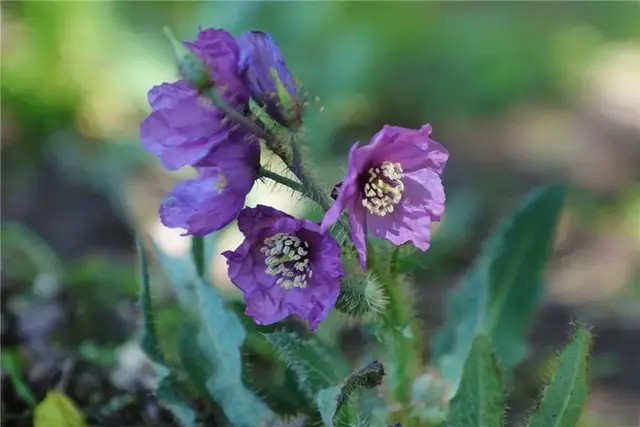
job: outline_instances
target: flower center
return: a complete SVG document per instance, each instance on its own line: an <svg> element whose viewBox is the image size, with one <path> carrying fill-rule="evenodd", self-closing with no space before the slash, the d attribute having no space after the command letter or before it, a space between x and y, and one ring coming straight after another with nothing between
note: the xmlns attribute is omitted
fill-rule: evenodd
<svg viewBox="0 0 640 427"><path fill-rule="evenodd" d="M228 184L226 177L222 172L223 171L218 171L218 179L214 184L214 186L219 193L223 190L225 189Z"/></svg>
<svg viewBox="0 0 640 427"><path fill-rule="evenodd" d="M279 276L275 283L286 289L296 288L306 288L313 274L307 256L309 252L309 246L307 242L301 240L296 236L286 233L278 233L270 237L264 239L264 245L260 251L266 255L265 263L267 267L265 272L272 276Z"/></svg>
<svg viewBox="0 0 640 427"><path fill-rule="evenodd" d="M362 200L362 205L367 208L369 212L375 215L383 216L394 211L394 206L399 203L402 198L402 193L404 189L404 185L402 179L404 176L401 164L385 161L377 167L369 169L369 176L368 180L364 185L363 191L365 196Z"/></svg>

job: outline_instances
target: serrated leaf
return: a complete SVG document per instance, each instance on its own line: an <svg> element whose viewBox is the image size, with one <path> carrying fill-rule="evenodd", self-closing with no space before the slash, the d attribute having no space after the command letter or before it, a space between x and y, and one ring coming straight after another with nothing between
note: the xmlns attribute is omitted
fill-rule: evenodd
<svg viewBox="0 0 640 427"><path fill-rule="evenodd" d="M146 253L142 242L138 241L138 248L141 278L140 304L143 317L143 322L140 340L141 348L153 363L159 383L154 393L161 405L171 412L177 422L183 427L197 427L197 417L195 412L188 404L177 387L170 368L165 360L160 348L151 304L150 283Z"/></svg>
<svg viewBox="0 0 640 427"><path fill-rule="evenodd" d="M474 340L463 370L460 386L450 404L446 427L501 427L504 409L504 394L499 369L493 354L493 350L489 336L485 334L479 334Z"/></svg>
<svg viewBox="0 0 640 427"><path fill-rule="evenodd" d="M543 391L541 400L527 427L575 427L577 423L587 398L588 390L588 360L592 339L590 332L585 327L579 327L569 343L565 346L557 360L557 364L550 381Z"/></svg>
<svg viewBox="0 0 640 427"><path fill-rule="evenodd" d="M289 369L295 373L300 387L303 392L309 399L314 400L318 391L332 386L338 383L349 374L350 370L346 361L337 353L317 340L313 338L303 340L294 333L275 332L263 335L273 346Z"/></svg>
<svg viewBox="0 0 640 427"><path fill-rule="evenodd" d="M513 213L502 221L497 231L487 240L476 262L456 291L449 296L445 326L437 335L434 344L434 361L445 379L453 384L451 394L455 393L462 374L463 367L475 335L481 331L486 331L490 336L498 359L504 368L513 368L527 352L524 339L544 290L542 274L553 242L556 226L563 202L565 191L560 185L536 189L524 198Z"/></svg>
<svg viewBox="0 0 640 427"><path fill-rule="evenodd" d="M268 420L272 419L274 416L265 403L242 383L242 371L241 348L246 337L246 333L239 319L231 309L225 306L224 302L213 287L204 281L199 281L196 289L201 327L196 339L198 346L212 367L212 375L206 380L206 387L210 395L222 408L226 417L232 425L240 427L255 427Z"/></svg>
<svg viewBox="0 0 640 427"><path fill-rule="evenodd" d="M85 427L86 425L84 416L71 399L63 393L53 391L49 391L44 400L39 403L34 409L34 414L33 419L34 427Z"/></svg>

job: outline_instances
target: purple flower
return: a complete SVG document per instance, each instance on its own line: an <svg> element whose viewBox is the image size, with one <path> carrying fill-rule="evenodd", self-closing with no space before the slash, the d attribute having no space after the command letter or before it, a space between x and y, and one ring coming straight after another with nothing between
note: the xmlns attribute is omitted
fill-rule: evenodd
<svg viewBox="0 0 640 427"><path fill-rule="evenodd" d="M258 139L246 140L238 139L225 142L216 147L203 159L195 165L199 174L199 178L186 180L177 184L172 192L165 198L160 208L160 219L166 227L187 229L184 235L204 236L221 229L236 218L244 206L246 197L253 185L259 169L260 151Z"/></svg>
<svg viewBox="0 0 640 427"><path fill-rule="evenodd" d="M324 232L337 221L343 209L347 209L352 238L362 266L366 270L367 249L366 244L366 230L397 245L409 242L424 252L430 247L431 221L439 221L445 209L445 195L440 176L448 159L448 152L443 146L429 138L432 128L427 124L416 130L386 125L373 138L369 145L358 148L358 143L354 144L350 152L348 169L336 201L323 218L321 227Z"/></svg>
<svg viewBox="0 0 640 427"><path fill-rule="evenodd" d="M298 101L297 96L298 85L287 67L283 56L274 38L269 34L258 31L248 31L239 36L238 40L241 50L240 67L245 85L250 89L252 98L260 105L265 107L268 115L284 126L299 123L302 114L301 105Z"/></svg>
<svg viewBox="0 0 640 427"><path fill-rule="evenodd" d="M236 39L227 31L211 28L204 30L200 28L196 41L184 41L183 45L210 67L211 75L211 80L221 92L222 96L236 109L242 109L247 105L250 94L248 89L245 85L240 74L240 47Z"/></svg>
<svg viewBox="0 0 640 427"><path fill-rule="evenodd" d="M238 217L238 227L245 237L244 242L234 251L226 251L222 255L226 257L231 281L243 292L246 305L246 314L253 318L257 324L268 325L284 319L291 314L309 322L310 329L315 330L336 302L340 289L340 281L344 274L340 259L340 247L330 234L323 234L318 225L306 219L298 219L270 207L259 205L255 208L245 208Z"/></svg>
<svg viewBox="0 0 640 427"><path fill-rule="evenodd" d="M227 121L223 112L214 106L212 102L192 88L183 79L173 83L166 83L153 87L148 94L148 101L152 110L141 124L140 132L142 145L152 153L160 158L164 167L169 170L175 170L184 166L193 165L204 158L215 147L229 137L233 124ZM211 81L221 93L222 97L234 107L245 111L248 107L249 92L242 82L238 68L239 48L232 35L222 30L209 29L200 32L194 42L183 42L186 47L208 65L211 73Z"/></svg>

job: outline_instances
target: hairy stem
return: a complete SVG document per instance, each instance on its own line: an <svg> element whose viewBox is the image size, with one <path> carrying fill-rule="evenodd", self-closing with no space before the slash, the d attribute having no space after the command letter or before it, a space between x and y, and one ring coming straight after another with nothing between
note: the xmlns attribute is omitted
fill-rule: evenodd
<svg viewBox="0 0 640 427"><path fill-rule="evenodd" d="M300 181L299 189L287 184L298 184L290 180L285 182L272 176L268 177L301 192L307 197L313 200L317 203L326 211L331 206L332 202L326 191L314 180L306 169L302 166L302 159L298 148L293 140L293 135L291 140L286 142L290 147L292 153L289 153L283 141L265 127L260 125L260 121L253 121L231 107L223 100L213 87L205 91L206 95L210 97L216 106L226 113L228 117L236 123L244 127L258 137L264 140L267 147L277 155L281 159Z"/></svg>
<svg viewBox="0 0 640 427"><path fill-rule="evenodd" d="M381 284L388 299L388 303L384 312L386 320L385 346L387 347L389 358L387 366L389 374L389 398L391 407L399 407L398 411L394 416L403 416L406 404L410 401L412 380L416 377L420 369L421 352L418 334L413 313L413 300L408 289L402 281L401 277L393 268L388 268L389 264L379 257L374 247L369 245L369 265L379 276ZM409 422L404 420L403 426Z"/></svg>
<svg viewBox="0 0 640 427"><path fill-rule="evenodd" d="M304 188L300 183L290 179L286 177L261 167L259 174L261 176L272 180L276 182L292 189L301 193L304 193Z"/></svg>
<svg viewBox="0 0 640 427"><path fill-rule="evenodd" d="M265 128L259 126L240 112L229 106L226 102L217 92L214 87L212 87L205 90L204 92L214 103L220 109L233 121L250 131L259 138L264 139L269 146L269 142L274 140L275 136Z"/></svg>
<svg viewBox="0 0 640 427"><path fill-rule="evenodd" d="M332 201L326 191L317 183L316 183L302 163L302 158L298 147L292 136L291 144L290 144L292 155L292 161L287 164L284 158L283 160L300 181L305 189L307 194L319 204L325 211L329 209L332 204Z"/></svg>

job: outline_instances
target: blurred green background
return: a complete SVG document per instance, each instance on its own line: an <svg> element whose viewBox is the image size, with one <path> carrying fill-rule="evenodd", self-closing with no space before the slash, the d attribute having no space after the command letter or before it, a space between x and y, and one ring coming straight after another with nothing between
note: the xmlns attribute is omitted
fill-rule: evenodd
<svg viewBox="0 0 640 427"><path fill-rule="evenodd" d="M139 145L138 125L149 111L145 95L152 85L177 79L172 52L160 29L169 24L182 39L194 38L198 25L222 27L236 35L253 28L270 32L277 38L291 69L311 96L321 100L307 111L308 138L304 145L321 181L329 188L344 169L346 154L354 141L367 141L385 123L414 128L430 121L434 135L452 154L443 180L448 194L447 214L435 232L433 248L419 259L421 266L413 277L417 291L417 308L429 334L441 321L443 293L454 285L497 220L532 186L559 180L572 185L548 274L547 298L530 338L534 351L522 368L511 400L513 420L523 415L538 392L541 364L569 334L568 321L579 318L595 326L594 385L583 425L636 426L640 417L640 130L640 7L637 2L114 2L2 2L2 134L2 425L28 425L28 410L15 379L18 371L39 400L50 387L63 387L96 425L171 425L148 392L153 377L135 343L137 322L137 286L133 247L133 229L149 235L168 252L177 256L189 250L189 239L160 225L156 206L173 184L191 172L166 173ZM247 203L266 203L301 216L308 207L285 190L257 184ZM181 321L170 296L158 281L158 322L169 340ZM218 250L235 247L242 239L233 225L216 236ZM213 280L231 290L220 256L211 259ZM336 336L325 333L336 345L357 342L355 330Z"/></svg>

